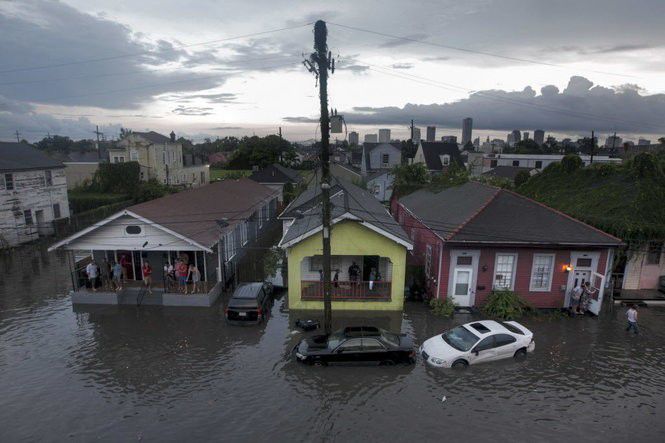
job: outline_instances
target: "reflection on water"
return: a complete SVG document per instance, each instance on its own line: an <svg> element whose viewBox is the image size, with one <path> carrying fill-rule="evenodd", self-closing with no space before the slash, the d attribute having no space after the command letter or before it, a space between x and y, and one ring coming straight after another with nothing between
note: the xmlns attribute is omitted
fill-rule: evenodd
<svg viewBox="0 0 665 443"><path fill-rule="evenodd" d="M308 367L290 360L290 349L305 335L293 326L298 318L318 318L307 312L283 312L283 298L276 302L269 321L257 327L235 327L225 324L221 304L209 310L130 306L73 308L66 295L68 285L65 260L38 250L21 250L20 257L0 257L0 266L10 271L3 275L0 290L0 440L115 440L146 439L172 441L193 440L264 440L411 441L415 438L468 440L657 440L665 428L657 412L665 406L665 309L642 309L640 337L625 334L622 309L607 313L601 318L530 318L524 323L536 333L537 349L524 363L505 361L472 367L464 373L429 369L422 365L386 367ZM452 320L435 319L421 304L408 304L404 313L377 313L362 319L357 314L335 315L335 327L368 323L411 335L417 344L453 325L472 318L460 314Z"/></svg>

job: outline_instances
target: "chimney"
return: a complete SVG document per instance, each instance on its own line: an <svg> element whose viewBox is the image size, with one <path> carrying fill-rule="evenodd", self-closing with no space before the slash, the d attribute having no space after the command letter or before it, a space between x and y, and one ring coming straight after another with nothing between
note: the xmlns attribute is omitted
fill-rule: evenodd
<svg viewBox="0 0 665 443"><path fill-rule="evenodd" d="M171 142L175 142L176 140L176 134L172 131L171 130L170 136Z"/></svg>

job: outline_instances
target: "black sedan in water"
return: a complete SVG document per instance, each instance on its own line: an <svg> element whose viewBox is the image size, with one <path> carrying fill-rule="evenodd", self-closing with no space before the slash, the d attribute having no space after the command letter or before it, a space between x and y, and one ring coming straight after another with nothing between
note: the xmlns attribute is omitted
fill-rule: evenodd
<svg viewBox="0 0 665 443"><path fill-rule="evenodd" d="M383 364L390 365L398 363L413 363L415 359L415 351L413 341L404 334L397 334L375 327L362 326L360 327L348 327L329 335L320 335L303 339L294 349L294 353L297 360L304 363L316 365L341 364Z"/></svg>

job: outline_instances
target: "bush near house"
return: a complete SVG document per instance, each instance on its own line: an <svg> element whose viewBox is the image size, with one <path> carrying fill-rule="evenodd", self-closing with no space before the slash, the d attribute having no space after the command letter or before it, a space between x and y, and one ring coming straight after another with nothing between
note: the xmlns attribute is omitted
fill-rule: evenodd
<svg viewBox="0 0 665 443"><path fill-rule="evenodd" d="M441 317L452 317L456 306L452 299L448 297L444 299L434 298L430 300L429 304L434 314Z"/></svg>
<svg viewBox="0 0 665 443"><path fill-rule="evenodd" d="M490 294L486 303L483 307L484 314L492 318L506 319L507 320L516 319L532 311L534 309L530 305L515 292L508 290L493 290Z"/></svg>
<svg viewBox="0 0 665 443"><path fill-rule="evenodd" d="M69 206L72 213L77 214L104 206L119 203L124 201L131 200L131 197L125 194L102 193L96 192L86 192L79 189L74 189L68 193Z"/></svg>

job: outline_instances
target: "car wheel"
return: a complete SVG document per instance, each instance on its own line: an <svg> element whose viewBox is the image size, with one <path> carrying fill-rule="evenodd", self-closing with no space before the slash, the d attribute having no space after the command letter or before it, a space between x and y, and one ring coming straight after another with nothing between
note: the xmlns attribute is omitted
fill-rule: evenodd
<svg viewBox="0 0 665 443"><path fill-rule="evenodd" d="M521 348L516 351L513 358L520 361L526 359L527 353L527 352L526 348Z"/></svg>
<svg viewBox="0 0 665 443"><path fill-rule="evenodd" d="M462 370L467 368L468 366L468 362L465 360L461 359L454 361L451 367L454 369L458 370Z"/></svg>
<svg viewBox="0 0 665 443"><path fill-rule="evenodd" d="M313 365L318 367L327 366L327 363L323 361L319 360L315 360L313 363Z"/></svg>

